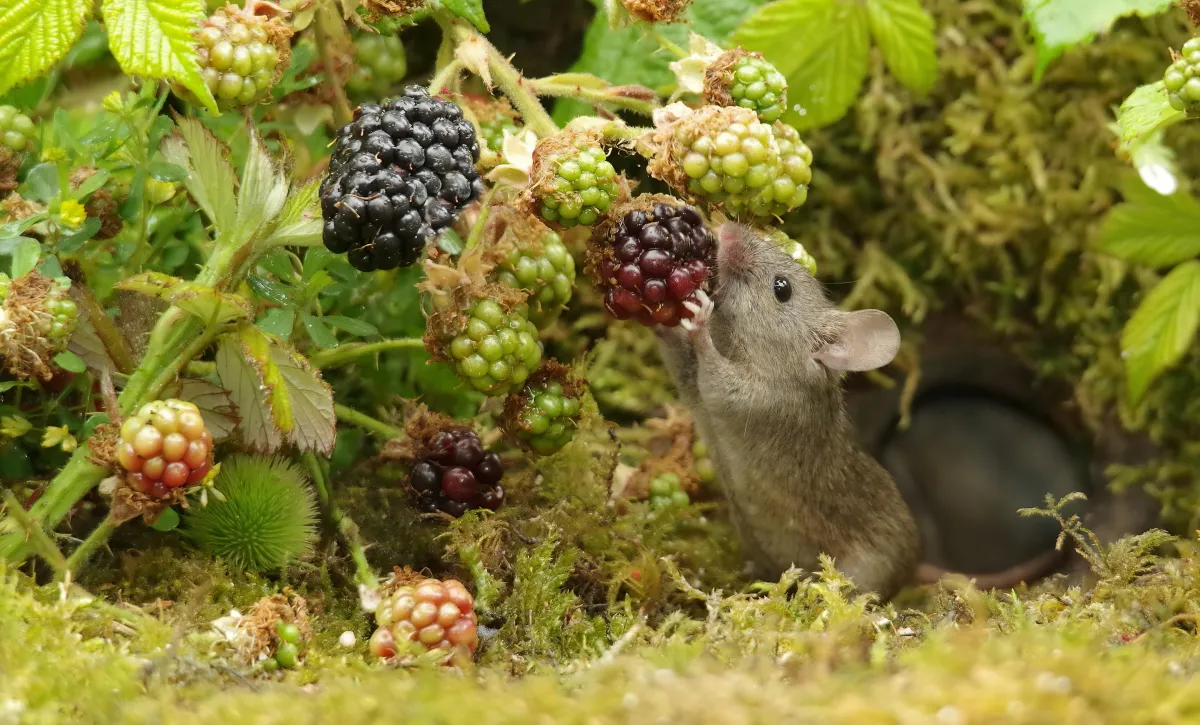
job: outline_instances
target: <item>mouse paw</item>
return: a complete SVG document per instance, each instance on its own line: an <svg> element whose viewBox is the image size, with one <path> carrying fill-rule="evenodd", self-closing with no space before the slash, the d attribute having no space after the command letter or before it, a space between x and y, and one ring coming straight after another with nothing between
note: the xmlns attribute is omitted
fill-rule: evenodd
<svg viewBox="0 0 1200 725"><path fill-rule="evenodd" d="M707 326L711 318L714 307L712 300L703 290L699 290L694 294L698 303L684 302L683 305L693 314L691 319L681 319L680 325L693 334Z"/></svg>

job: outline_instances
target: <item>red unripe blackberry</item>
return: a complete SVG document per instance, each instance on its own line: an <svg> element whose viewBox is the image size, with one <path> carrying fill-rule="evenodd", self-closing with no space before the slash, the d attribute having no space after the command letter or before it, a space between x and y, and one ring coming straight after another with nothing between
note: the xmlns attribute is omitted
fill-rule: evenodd
<svg viewBox="0 0 1200 725"><path fill-rule="evenodd" d="M503 474L503 467L498 456L485 450L477 435L469 429L454 429L437 432L427 444L427 454L410 468L408 483L417 498L419 508L427 512L441 511L455 517L461 517L467 510L480 508L497 509L503 504L504 493L499 484Z"/></svg>
<svg viewBox="0 0 1200 725"><path fill-rule="evenodd" d="M175 399L149 402L122 423L117 451L117 462L127 473L129 483L138 491L156 498L164 497L173 489L200 483L210 471L213 463L213 440L197 407L192 403Z"/></svg>
<svg viewBox="0 0 1200 725"><path fill-rule="evenodd" d="M677 325L681 318L691 318L683 302L695 302L696 291L709 289L709 272L716 249L715 239L694 207L674 203L667 197L638 198L620 220L597 232L588 256L596 283L603 290L606 310L619 319L636 319L645 324Z"/></svg>
<svg viewBox="0 0 1200 725"><path fill-rule="evenodd" d="M455 580L426 579L414 586L402 586L383 598L375 610L377 629L370 639L369 648L373 656L389 659L405 652L416 653L425 650L441 650L447 653L446 665L470 662L478 645L477 617L474 611L473 599L462 583Z"/></svg>

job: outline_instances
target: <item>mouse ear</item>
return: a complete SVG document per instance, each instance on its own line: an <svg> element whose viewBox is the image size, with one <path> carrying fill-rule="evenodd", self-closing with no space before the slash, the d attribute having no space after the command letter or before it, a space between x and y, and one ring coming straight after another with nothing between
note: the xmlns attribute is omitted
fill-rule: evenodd
<svg viewBox="0 0 1200 725"><path fill-rule="evenodd" d="M864 371L877 369L891 362L897 353L900 342L900 335L896 324L887 314L879 310L862 310L848 313L841 313L843 328L838 338L817 350L812 357L830 369L842 371Z"/></svg>

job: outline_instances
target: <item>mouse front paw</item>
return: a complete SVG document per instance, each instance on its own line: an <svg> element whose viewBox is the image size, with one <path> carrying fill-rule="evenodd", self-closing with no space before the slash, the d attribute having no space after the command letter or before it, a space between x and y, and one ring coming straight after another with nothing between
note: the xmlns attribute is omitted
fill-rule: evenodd
<svg viewBox="0 0 1200 725"><path fill-rule="evenodd" d="M707 334L707 326L711 319L714 308L711 298L702 290L695 292L696 303L684 302L684 306L692 313L691 319L681 319L680 325L691 334L694 338L702 334Z"/></svg>

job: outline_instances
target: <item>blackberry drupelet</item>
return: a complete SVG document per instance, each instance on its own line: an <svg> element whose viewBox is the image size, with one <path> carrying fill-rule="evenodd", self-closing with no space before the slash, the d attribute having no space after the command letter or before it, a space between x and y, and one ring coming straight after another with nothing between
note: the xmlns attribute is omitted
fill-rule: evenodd
<svg viewBox="0 0 1200 725"><path fill-rule="evenodd" d="M424 248L441 230L451 225L466 206L481 195L484 185L475 167L480 151L475 131L457 105L431 96L421 86L409 86L402 97L379 104L365 104L356 109L355 120L341 129L320 194L324 222L323 241L330 252L348 254L348 262L361 271L385 270L415 264Z"/></svg>
<svg viewBox="0 0 1200 725"><path fill-rule="evenodd" d="M36 139L36 127L30 117L22 113L16 108L10 105L0 105L0 145L13 152L23 152Z"/></svg>
<svg viewBox="0 0 1200 725"><path fill-rule="evenodd" d="M690 206L656 203L649 210L634 208L607 229L597 248L592 250L592 264L597 284L604 292L604 303L607 310L618 319L635 318L644 324L678 325L680 318L690 318L691 314L684 305L685 301L695 302L696 290L708 290L708 275L716 249L716 243L711 231L705 226L698 212Z"/></svg>
<svg viewBox="0 0 1200 725"><path fill-rule="evenodd" d="M1182 47L1180 56L1169 66L1163 77L1170 105L1178 111L1192 110L1200 101L1200 37L1195 37L1188 40Z"/></svg>
<svg viewBox="0 0 1200 725"><path fill-rule="evenodd" d="M411 466L408 482L417 497L419 508L428 513L440 511L458 518L471 509L484 508L496 510L504 503L504 492L499 484L503 474L502 462L495 453L485 451L477 435L469 429L453 429L437 432L428 444L429 453Z"/></svg>

